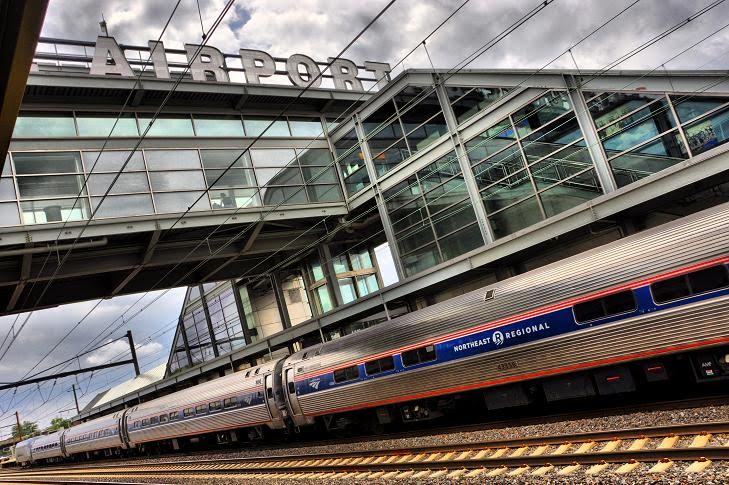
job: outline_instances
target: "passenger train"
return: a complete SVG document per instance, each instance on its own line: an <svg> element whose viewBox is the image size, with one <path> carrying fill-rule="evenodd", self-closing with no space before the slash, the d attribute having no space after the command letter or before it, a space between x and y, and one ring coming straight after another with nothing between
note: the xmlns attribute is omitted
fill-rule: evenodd
<svg viewBox="0 0 729 485"><path fill-rule="evenodd" d="M295 430L318 425L330 430L350 426L378 426L437 417L460 399L478 399L484 411L529 403L537 388L541 399L554 400L631 391L646 383L670 380L673 365L688 366L696 381L729 378L729 204L723 204L411 313L348 336L308 348L281 359L221 377L55 433L26 440L16 445L16 460L23 464L155 448L175 449L198 439L234 440L261 437L272 430Z"/></svg>

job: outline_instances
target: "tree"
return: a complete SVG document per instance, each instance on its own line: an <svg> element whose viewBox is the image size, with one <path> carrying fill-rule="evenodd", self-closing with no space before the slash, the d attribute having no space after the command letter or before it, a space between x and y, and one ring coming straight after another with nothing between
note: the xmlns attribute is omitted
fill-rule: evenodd
<svg viewBox="0 0 729 485"><path fill-rule="evenodd" d="M31 436L38 432L38 423L34 422L25 421L21 424L22 438L26 438ZM17 425L13 425L12 429L12 433L13 437L18 437L18 432Z"/></svg>
<svg viewBox="0 0 729 485"><path fill-rule="evenodd" d="M52 418L50 428L49 426L48 431L56 431L60 429L67 429L71 427L71 420L62 418L60 417Z"/></svg>

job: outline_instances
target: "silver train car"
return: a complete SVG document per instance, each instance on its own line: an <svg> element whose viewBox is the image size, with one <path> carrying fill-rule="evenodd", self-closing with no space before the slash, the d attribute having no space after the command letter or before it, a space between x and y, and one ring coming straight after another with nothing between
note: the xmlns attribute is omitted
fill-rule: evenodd
<svg viewBox="0 0 729 485"><path fill-rule="evenodd" d="M301 351L286 359L283 368L290 412L295 423L304 425L321 416L328 417L376 407L378 420L385 423L392 419L392 404L400 408L403 420L427 418L434 413L433 398L630 362L729 343L729 205L725 204L640 233L406 315L343 338ZM621 369L595 376L600 393L628 388L635 385L630 374ZM545 384L544 391L548 398L573 397L598 393L589 378L563 386L581 389L576 395L568 395L558 379ZM729 355L715 355L700 363L701 372L728 372ZM529 397L513 385L512 400L519 402ZM649 366L656 375L666 373L661 365ZM497 396L491 403L498 407Z"/></svg>
<svg viewBox="0 0 729 485"><path fill-rule="evenodd" d="M180 440L209 435L236 437L235 430L246 430L250 437L262 437L264 430L287 430L318 424L332 430L346 426L422 420L437 417L459 396L479 397L487 410L529 403L533 396L524 385L537 382L547 401L631 391L640 383L668 381L671 374L664 363L677 354L687 355L697 381L729 378L729 204L723 204L426 308L342 338L304 349L290 356L185 389L51 435L33 438L17 445L16 454L21 465L61 457L89 456L102 450L142 450L162 445L176 449Z"/></svg>

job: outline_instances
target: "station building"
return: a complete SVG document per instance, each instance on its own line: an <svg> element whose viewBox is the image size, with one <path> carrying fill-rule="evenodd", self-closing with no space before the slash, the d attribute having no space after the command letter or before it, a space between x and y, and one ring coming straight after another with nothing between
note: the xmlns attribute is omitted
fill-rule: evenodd
<svg viewBox="0 0 729 485"><path fill-rule="evenodd" d="M178 79L159 79L151 72L140 77L90 75L95 43L41 39L0 180L0 305L9 313L83 300L187 285L188 289L166 365L96 397L76 419L86 419L347 334L728 200L729 188L729 76L726 72L650 71L601 72L492 70L407 70L391 78L380 66L354 82L325 85L302 92L299 86L232 82L233 74L247 75L245 62L236 68L234 55L222 55L230 77L223 83L213 71L204 80L184 77L141 142L154 113ZM119 46L135 70L153 47ZM275 59L274 76L284 72L285 59ZM112 132L115 119L126 99L131 100Z"/></svg>

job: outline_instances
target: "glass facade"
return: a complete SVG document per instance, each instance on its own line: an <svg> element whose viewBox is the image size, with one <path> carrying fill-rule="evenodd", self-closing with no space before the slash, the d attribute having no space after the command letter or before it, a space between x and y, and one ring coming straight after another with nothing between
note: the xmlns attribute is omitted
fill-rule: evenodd
<svg viewBox="0 0 729 485"><path fill-rule="evenodd" d="M409 276L464 253L484 244L473 208L455 152L452 152L385 192L387 208L393 228L404 271Z"/></svg>
<svg viewBox="0 0 729 485"><path fill-rule="evenodd" d="M192 205L192 211L203 211L298 204L339 202L343 200L341 188L329 150L322 148L299 149L283 148L279 149L252 149L247 152L233 149L179 149L173 150L151 149L135 152L119 150L97 151L12 152L6 165L9 172L0 179L0 226L86 220L96 210L95 219L185 212Z"/></svg>
<svg viewBox="0 0 729 485"><path fill-rule="evenodd" d="M319 117L285 117L275 121L271 127L265 130L274 118L235 115L159 114L147 133L147 137L258 137L284 137L323 138L325 131ZM146 131L154 113L135 112L123 113L117 122L118 112L81 112L61 111L57 112L21 111L18 116L12 138L16 139L35 138L108 137L111 132L111 137L137 137Z"/></svg>
<svg viewBox="0 0 729 485"><path fill-rule="evenodd" d="M246 339L241 320L232 282L227 281L219 283L209 283L199 286L190 287L186 295L177 331L174 340L168 364L168 375L186 367L193 366L212 359L219 355L233 351L246 345Z"/></svg>
<svg viewBox="0 0 729 485"><path fill-rule="evenodd" d="M665 169L693 156L726 142L729 137L729 97L692 95L668 95L661 93L585 92L585 97L607 158L618 186L624 186Z"/></svg>
<svg viewBox="0 0 729 485"><path fill-rule="evenodd" d="M603 193L591 159L566 92L552 91L541 96L467 142L466 149L494 237L501 238L591 199Z"/></svg>

